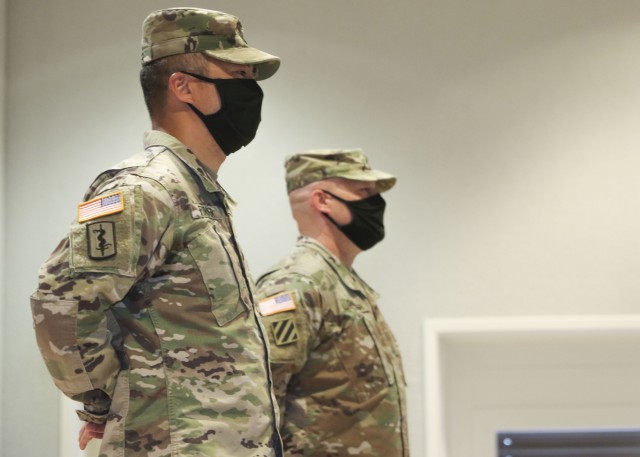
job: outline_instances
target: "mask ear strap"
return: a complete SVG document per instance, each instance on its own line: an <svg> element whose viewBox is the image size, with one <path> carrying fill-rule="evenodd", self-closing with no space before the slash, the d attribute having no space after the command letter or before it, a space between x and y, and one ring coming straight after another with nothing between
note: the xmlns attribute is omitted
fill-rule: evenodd
<svg viewBox="0 0 640 457"><path fill-rule="evenodd" d="M328 191L323 189L321 189L323 192L331 196L341 202L345 202L347 201L343 199Z"/></svg>
<svg viewBox="0 0 640 457"><path fill-rule="evenodd" d="M324 217L333 223L336 227L340 227L340 225L327 213L323 211L319 211ZM326 190L322 189L320 189L323 193L327 194L339 201L344 201L339 197Z"/></svg>
<svg viewBox="0 0 640 457"><path fill-rule="evenodd" d="M193 77L200 80L208 83L215 84L217 81L214 79L201 75L187 71L182 70L184 71L180 71L180 73L183 73Z"/></svg>
<svg viewBox="0 0 640 457"><path fill-rule="evenodd" d="M330 215L324 212L322 212L322 215L330 221L337 227L341 227Z"/></svg>

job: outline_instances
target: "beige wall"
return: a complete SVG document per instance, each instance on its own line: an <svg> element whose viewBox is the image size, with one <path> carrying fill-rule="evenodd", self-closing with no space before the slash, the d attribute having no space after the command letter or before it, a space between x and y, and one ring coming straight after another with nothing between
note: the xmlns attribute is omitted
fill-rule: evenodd
<svg viewBox="0 0 640 457"><path fill-rule="evenodd" d="M191 2L194 6L213 7L240 15L249 42L281 56L284 64L276 77L261 84L266 94L261 131L250 147L230 158L220 171L221 182L239 203L236 220L242 245L256 275L289 250L296 237L284 194L282 163L285 154L310 148L363 146L374 166L398 175L398 186L388 193L388 239L356 260L356 269L382 296L380 304L404 351L410 398L410 429L414 456L423 455L421 322L428 317L635 313L640 293L640 217L636 209L639 193L640 101L640 3L633 1L557 0L377 0L272 0L268 2L224 0ZM36 282L36 269L63 235L86 186L101 169L137 151L148 123L137 81L140 22L150 10L174 4L163 0L88 2L80 0L8 0L7 158L4 172L7 189L7 262L4 343L12 346L4 358L3 449L7 455L46 455L57 440L58 401L34 342L27 299Z"/></svg>

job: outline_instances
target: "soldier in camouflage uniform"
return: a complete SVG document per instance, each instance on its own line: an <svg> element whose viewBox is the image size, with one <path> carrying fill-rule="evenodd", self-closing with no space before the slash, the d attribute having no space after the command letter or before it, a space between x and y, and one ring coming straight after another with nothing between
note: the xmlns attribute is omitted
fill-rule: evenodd
<svg viewBox="0 0 640 457"><path fill-rule="evenodd" d="M258 280L259 310L270 337L272 376L281 414L281 431L286 456L366 456L407 457L409 453L407 435L405 390L406 386L398 346L376 303L379 296L356 273L351 266L357 254L379 242L384 236L383 215L385 203L380 194L393 186L396 180L393 176L370 168L366 157L360 149L350 150L316 150L288 157L285 164L287 188L293 214L301 234L293 251Z"/></svg>
<svg viewBox="0 0 640 457"><path fill-rule="evenodd" d="M247 46L237 17L214 11L180 8L153 12L144 20L141 81L153 128L144 137L144 151L102 173L91 185L67 236L40 269L38 289L31 299L36 336L41 353L57 387L73 399L85 404L78 416L87 422L80 433L81 449L93 437L103 437L99 456L216 456L269 457L283 455L277 427L277 404L272 392L268 361L268 341L254 307L254 289L231 222L232 201L217 181L217 170L228 154L251 142L259 124L262 93L256 81L271 77L279 67L279 58Z"/></svg>

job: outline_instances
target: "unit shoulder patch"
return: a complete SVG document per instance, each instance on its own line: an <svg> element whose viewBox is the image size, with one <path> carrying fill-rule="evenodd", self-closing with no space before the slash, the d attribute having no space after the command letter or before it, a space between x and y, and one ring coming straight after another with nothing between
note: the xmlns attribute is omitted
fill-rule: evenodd
<svg viewBox="0 0 640 457"><path fill-rule="evenodd" d="M95 219L103 216L118 213L124 210L124 197L122 191L110 194L92 199L78 205L78 222L80 223Z"/></svg>
<svg viewBox="0 0 640 457"><path fill-rule="evenodd" d="M299 338L296 326L293 317L288 317L288 318L275 321L271 323L271 327L274 338L274 343L278 346L284 346L296 342Z"/></svg>
<svg viewBox="0 0 640 457"><path fill-rule="evenodd" d="M293 292L285 292L267 298L259 302L259 309L262 316L267 316L296 309L296 305Z"/></svg>
<svg viewBox="0 0 640 457"><path fill-rule="evenodd" d="M94 260L101 260L111 258L117 254L117 250L115 225L114 222L106 221L102 222L96 222L85 225L87 233L86 235L87 241L88 257Z"/></svg>

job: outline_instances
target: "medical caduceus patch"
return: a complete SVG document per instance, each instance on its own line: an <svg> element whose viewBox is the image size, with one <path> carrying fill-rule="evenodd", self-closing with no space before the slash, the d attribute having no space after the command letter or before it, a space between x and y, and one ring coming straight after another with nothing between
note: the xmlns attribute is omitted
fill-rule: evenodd
<svg viewBox="0 0 640 457"><path fill-rule="evenodd" d="M117 248L115 236L115 226L114 222L106 221L87 224L86 228L87 234L87 241L88 257L94 260L101 260L111 258L117 254Z"/></svg>
<svg viewBox="0 0 640 457"><path fill-rule="evenodd" d="M271 323L271 327L273 332L274 337L274 341L276 345L281 346L287 345L293 343L299 339L296 327L292 316L290 318L279 320Z"/></svg>

